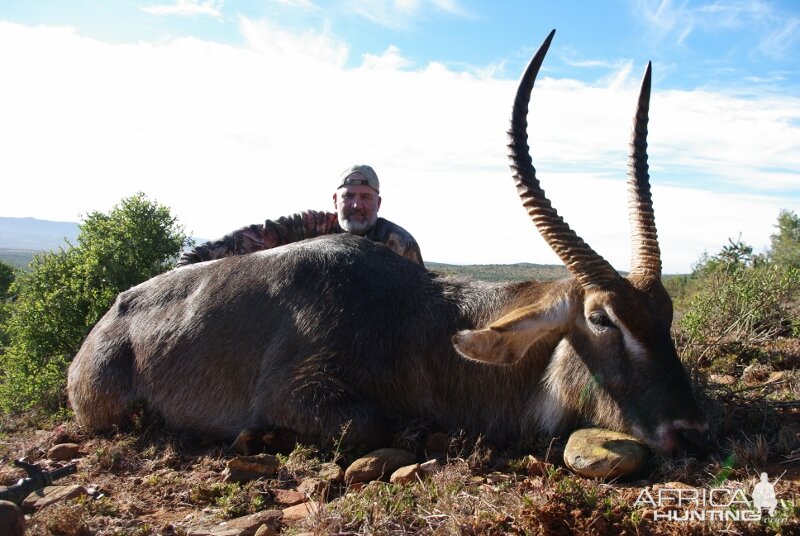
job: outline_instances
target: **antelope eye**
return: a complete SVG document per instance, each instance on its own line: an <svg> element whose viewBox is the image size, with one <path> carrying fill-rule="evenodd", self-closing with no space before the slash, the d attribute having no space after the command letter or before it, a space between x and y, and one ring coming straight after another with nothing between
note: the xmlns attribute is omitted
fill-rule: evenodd
<svg viewBox="0 0 800 536"><path fill-rule="evenodd" d="M589 314L588 320L592 323L592 325L596 328L601 331L614 326L614 325L609 317L605 312L601 311L595 311Z"/></svg>

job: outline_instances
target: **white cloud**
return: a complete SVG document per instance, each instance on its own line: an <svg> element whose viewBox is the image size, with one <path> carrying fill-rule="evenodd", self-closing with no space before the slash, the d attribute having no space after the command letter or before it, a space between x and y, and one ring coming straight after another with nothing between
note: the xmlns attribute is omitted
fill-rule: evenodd
<svg viewBox="0 0 800 536"><path fill-rule="evenodd" d="M469 12L461 6L458 0L355 0L348 5L353 12L377 24L391 28L404 28L420 17L428 15L431 10L444 12L459 17L470 17Z"/></svg>
<svg viewBox="0 0 800 536"><path fill-rule="evenodd" d="M413 70L397 49L391 47L378 56L365 56L357 68L346 67L348 45L323 32L295 35L268 22L241 19L241 29L248 45L238 48L189 38L153 44L110 45L81 37L69 29L23 26L0 22L0 49L21 51L0 56L0 72L6 82L0 86L0 174L4 179L0 215L70 220L94 210L107 210L122 198L141 190L169 207L198 236L213 238L242 226L308 208L329 209L336 173L354 162L373 164L383 180L382 215L404 226L418 238L427 260L457 262L559 262L535 231L517 199L505 159L505 134L516 82L450 70L437 62ZM796 179L800 165L800 98L742 99L704 92L659 92L656 88L651 109L650 159L657 219L667 271L686 271L703 250L715 251L737 234L758 248L765 246L780 208L797 209ZM531 110L530 142L539 177L550 198L574 229L618 268L628 267L627 205L624 180L629 127L641 65L601 85L547 77L536 83Z"/></svg>
<svg viewBox="0 0 800 536"><path fill-rule="evenodd" d="M402 56L399 49L395 46L391 45L380 56L369 54L365 54L362 59L362 67L368 69L377 69L400 70L407 68L411 65L411 62Z"/></svg>
<svg viewBox="0 0 800 536"><path fill-rule="evenodd" d="M297 8L302 9L307 11L311 11L319 9L317 5L309 0L269 0L270 2L278 4L292 8Z"/></svg>
<svg viewBox="0 0 800 536"><path fill-rule="evenodd" d="M307 31L300 34L289 32L266 20L255 21L244 17L240 17L240 30L249 48L260 55L262 62L268 64L273 61L283 69L291 69L291 64L299 60L303 65L297 64L296 68L300 68L307 63L324 63L339 67L343 66L349 55L349 49L347 45L326 32Z"/></svg>
<svg viewBox="0 0 800 536"><path fill-rule="evenodd" d="M224 0L175 0L174 4L164 4L148 6L140 6L141 10L154 15L172 15L183 16L206 15L211 16L218 19L222 18L221 10Z"/></svg>
<svg viewBox="0 0 800 536"><path fill-rule="evenodd" d="M760 43L759 48L766 56L777 59L785 57L789 52L800 40L800 18L795 17L791 17L778 24L774 25L772 31L770 31Z"/></svg>
<svg viewBox="0 0 800 536"><path fill-rule="evenodd" d="M650 26L650 34L657 40L670 40L683 46L691 34L697 31L716 32L723 30L745 34L752 33L756 36L752 44L748 45L767 57L774 59L780 59L791 55L792 50L800 40L797 30L800 26L800 19L780 11L773 3L762 0L746 0L698 2L667 0L635 0L634 7Z"/></svg>

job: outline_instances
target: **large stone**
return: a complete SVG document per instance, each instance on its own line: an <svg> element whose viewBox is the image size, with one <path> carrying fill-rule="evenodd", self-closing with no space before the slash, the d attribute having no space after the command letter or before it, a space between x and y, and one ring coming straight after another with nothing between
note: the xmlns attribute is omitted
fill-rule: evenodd
<svg viewBox="0 0 800 536"><path fill-rule="evenodd" d="M355 483L376 480L392 473L399 468L405 466L414 464L416 461L414 455L407 451L401 449L387 448L383 448L372 452L357 460L350 465L345 472L345 481L350 484Z"/></svg>
<svg viewBox="0 0 800 536"><path fill-rule="evenodd" d="M54 446L49 449L47 455L48 458L55 461L65 461L70 460L80 455L80 445L73 443L62 443Z"/></svg>
<svg viewBox="0 0 800 536"><path fill-rule="evenodd" d="M576 430L569 438L564 453L564 461L568 468L581 476L609 480L625 478L634 474L641 469L649 454L648 447L634 437L627 434L596 428Z"/></svg>
<svg viewBox="0 0 800 536"><path fill-rule="evenodd" d="M228 463L226 468L224 481L228 482L245 482L273 476L277 473L279 462L275 456L268 454L261 454L254 456L242 456L231 459Z"/></svg>
<svg viewBox="0 0 800 536"><path fill-rule="evenodd" d="M22 504L22 510L26 513L31 513L49 506L60 503L83 496L89 496L90 494L86 488L80 485L72 485L70 486L49 486L32 493L26 497Z"/></svg>

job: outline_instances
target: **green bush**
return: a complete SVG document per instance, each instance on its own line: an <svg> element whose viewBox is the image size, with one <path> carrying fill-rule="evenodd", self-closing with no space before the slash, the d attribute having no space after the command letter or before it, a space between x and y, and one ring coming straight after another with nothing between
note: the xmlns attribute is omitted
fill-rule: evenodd
<svg viewBox="0 0 800 536"><path fill-rule="evenodd" d="M796 335L800 329L800 320L798 316L798 299L800 295L800 270L790 266L773 262L770 255L755 255L751 247L740 241L731 241L717 254L712 256L704 255L696 266L692 275L680 288L683 292L677 304L684 313L679 319L678 326L680 335L690 356L697 353L701 356L710 350L734 342L741 345L749 345L761 343L782 335Z"/></svg>
<svg viewBox="0 0 800 536"><path fill-rule="evenodd" d="M701 349L702 353L718 345L734 342L745 345L762 343L780 335L800 335L800 319L798 315L800 300L800 263L792 260L800 249L800 219L791 212L783 210L778 219L778 234L772 236L772 246L766 255L754 254L752 247L739 240L732 240L715 255L702 255L691 276L673 284L679 295L676 305L684 312L678 323L679 330L689 349Z"/></svg>
<svg viewBox="0 0 800 536"><path fill-rule="evenodd" d="M800 326L791 305L800 288L800 271L771 264L760 266L733 265L703 274L701 289L688 300L688 310L680 320L680 327L695 343L710 344L733 340L744 343L756 343L771 339L778 335L790 334Z"/></svg>
<svg viewBox="0 0 800 536"><path fill-rule="evenodd" d="M78 244L56 252L40 254L35 257L29 272L19 275L10 289L15 296L5 324L10 341L0 358L0 411L15 412L33 409L52 413L65 405L66 369L87 333L111 305L117 294L170 268L184 245L189 242L182 228L166 207L161 206L140 193L122 201L107 214L96 212L89 214L80 226Z"/></svg>
<svg viewBox="0 0 800 536"><path fill-rule="evenodd" d="M0 262L0 300L4 300L8 298L9 294L9 289L15 278L15 269L11 266L1 261Z"/></svg>
<svg viewBox="0 0 800 536"><path fill-rule="evenodd" d="M6 323L10 314L11 301L11 295L10 288L16 276L16 270L12 267L4 262L0 261L0 354L3 354L3 349L7 346L9 341L7 332Z"/></svg>
<svg viewBox="0 0 800 536"><path fill-rule="evenodd" d="M785 210L781 210L776 226L779 231L775 234L771 235L770 259L778 265L800 269L800 216L797 216L793 211Z"/></svg>

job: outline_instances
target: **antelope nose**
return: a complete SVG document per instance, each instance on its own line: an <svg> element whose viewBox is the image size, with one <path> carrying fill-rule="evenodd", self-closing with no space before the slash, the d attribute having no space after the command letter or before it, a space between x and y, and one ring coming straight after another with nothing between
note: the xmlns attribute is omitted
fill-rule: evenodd
<svg viewBox="0 0 800 536"><path fill-rule="evenodd" d="M706 457L710 449L710 438L707 431L701 431L695 428L680 428L675 431L676 439L676 450L678 454L693 456L698 458L702 458Z"/></svg>

